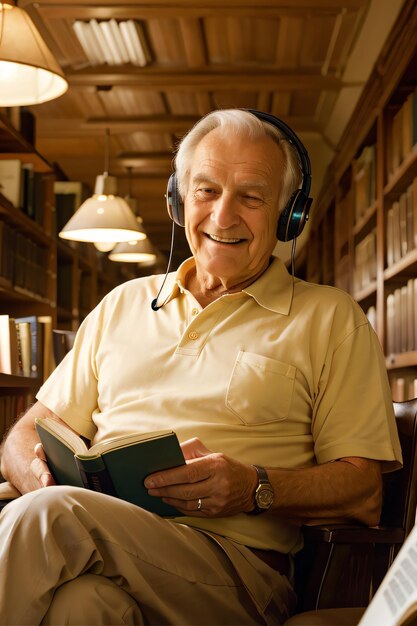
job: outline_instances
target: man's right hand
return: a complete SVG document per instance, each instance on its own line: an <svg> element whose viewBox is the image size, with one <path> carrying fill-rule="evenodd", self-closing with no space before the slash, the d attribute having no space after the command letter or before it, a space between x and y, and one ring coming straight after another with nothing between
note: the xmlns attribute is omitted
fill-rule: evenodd
<svg viewBox="0 0 417 626"><path fill-rule="evenodd" d="M63 421L40 402L36 402L15 424L2 444L1 467L1 472L4 478L17 488L22 494L54 484L53 478L47 465L43 449L35 428L35 418L48 416L59 421Z"/></svg>
<svg viewBox="0 0 417 626"><path fill-rule="evenodd" d="M54 480L47 464L45 454L41 443L37 443L34 448L35 457L32 461L30 465L30 469L35 479L39 483L39 487L47 487L55 484Z"/></svg>

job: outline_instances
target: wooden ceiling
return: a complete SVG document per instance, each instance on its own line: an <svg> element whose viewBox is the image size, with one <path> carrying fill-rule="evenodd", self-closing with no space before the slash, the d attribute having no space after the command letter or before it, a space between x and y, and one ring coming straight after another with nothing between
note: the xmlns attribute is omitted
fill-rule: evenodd
<svg viewBox="0 0 417 626"><path fill-rule="evenodd" d="M326 125L341 89L356 85L343 79L345 67L368 12L370 0L201 0L197 2L189 0L146 0L142 2L102 0L97 3L87 0L42 0L38 2L20 0L19 5L27 10L64 70L70 85L68 92L59 99L31 108L37 119L37 148L47 159L58 163L70 180L83 180L93 187L95 176L103 171L106 128L110 131L110 172L118 177L120 194L128 191L128 167L132 168L132 189L150 239L166 256L169 249L171 225L165 209L164 192L167 179L171 171L172 152L181 136L203 115L216 108L247 107L262 109L281 117L302 136L313 133L324 138ZM122 66L91 66L72 28L73 21L93 19L134 19L142 24L152 60L146 67ZM187 247L181 233L176 246L175 263L188 255Z"/></svg>

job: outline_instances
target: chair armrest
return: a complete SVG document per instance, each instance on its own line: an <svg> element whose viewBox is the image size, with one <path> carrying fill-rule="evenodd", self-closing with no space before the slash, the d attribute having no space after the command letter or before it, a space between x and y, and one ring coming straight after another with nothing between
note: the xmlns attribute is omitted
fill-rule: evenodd
<svg viewBox="0 0 417 626"><path fill-rule="evenodd" d="M402 544L405 538L405 532L403 528L383 527L377 526L373 527L369 527L357 525L344 525L333 524L320 526L312 525L313 526L306 525L301 528L305 539L309 541L337 544L347 543L351 544L366 543L393 544Z"/></svg>

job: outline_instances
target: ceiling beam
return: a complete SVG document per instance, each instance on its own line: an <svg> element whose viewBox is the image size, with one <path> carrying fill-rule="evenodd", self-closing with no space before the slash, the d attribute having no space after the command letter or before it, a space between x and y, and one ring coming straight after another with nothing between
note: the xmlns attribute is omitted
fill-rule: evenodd
<svg viewBox="0 0 417 626"><path fill-rule="evenodd" d="M146 68L134 68L129 65L120 69L105 67L66 71L66 76L71 87L80 88L90 88L94 86L124 86L144 90L168 91L172 92L187 91L195 92L200 91L239 90L243 91L274 90L339 90L343 87L359 86L357 82L346 83L334 76L322 76L318 74L281 72L272 68L266 71L252 71L241 68L238 73L235 68L221 69L208 67L201 71L158 68L154 66Z"/></svg>
<svg viewBox="0 0 417 626"><path fill-rule="evenodd" d="M151 153L129 152L125 152L117 155L116 162L118 166L135 168L135 167L144 169L148 168L155 171L171 171L172 167L173 153Z"/></svg>
<svg viewBox="0 0 417 626"><path fill-rule="evenodd" d="M43 138L51 138L77 136L101 136L106 128L113 133L124 134L130 134L135 132L158 133L164 134L185 133L200 119L199 116L186 115L182 116L173 116L166 115L162 116L149 116L114 118L67 119L53 118L38 118L36 126L37 136Z"/></svg>
<svg viewBox="0 0 417 626"><path fill-rule="evenodd" d="M201 116L154 116L150 117L129 117L120 119L112 118L91 118L86 120L80 119L38 118L36 124L37 138L42 139L61 139L69 137L83 137L102 136L104 131L108 129L112 134L116 133L121 135L139 132L149 133L172 134L184 134L199 120ZM284 121L297 132L321 132L318 124L310 117L287 116Z"/></svg>
<svg viewBox="0 0 417 626"><path fill-rule="evenodd" d="M163 174L171 171L173 155L172 153L138 153L121 153L115 157L110 158L109 168L112 173L120 168L133 167L140 167L143 173L146 170L157 173ZM54 158L61 166L64 171L70 169L86 175L93 171L95 176L102 165L102 155L97 154L97 159L87 156L79 155L73 156L61 155L58 149L54 154ZM97 162L99 162L99 166L97 168Z"/></svg>
<svg viewBox="0 0 417 626"><path fill-rule="evenodd" d="M253 3L253 0L213 0L200 5L193 0L185 0L171 4L167 2L156 3L149 0L145 2L126 1L120 4L112 0L102 0L99 6L85 0L80 0L69 3L59 3L55 0L43 0L41 4L34 0L20 0L19 5L39 14L43 18L54 19L58 18L75 19L133 19L174 18L191 18L229 16L242 17L259 16L260 10L265 18L288 15L304 17L308 15L329 14L333 15L337 14L342 10L357 10L367 5L367 0L290 0L262 0L260 4Z"/></svg>

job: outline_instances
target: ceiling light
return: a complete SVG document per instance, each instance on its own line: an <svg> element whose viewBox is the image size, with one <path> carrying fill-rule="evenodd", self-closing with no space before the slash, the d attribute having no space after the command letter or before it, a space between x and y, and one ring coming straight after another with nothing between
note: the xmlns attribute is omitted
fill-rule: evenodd
<svg viewBox="0 0 417 626"><path fill-rule="evenodd" d="M106 134L105 171L102 175L97 176L95 186L94 195L83 202L83 203L67 223L59 234L60 238L78 241L94 243L98 242L110 244L117 242L145 239L146 235L128 204L123 198L117 195L117 183L116 178L108 174L108 140L109 134L107 129Z"/></svg>
<svg viewBox="0 0 417 626"><path fill-rule="evenodd" d="M0 3L0 106L20 106L37 104L48 101L60 96L69 88L63 72L52 53L46 45L30 17L24 10L7 1Z"/></svg>
<svg viewBox="0 0 417 626"><path fill-rule="evenodd" d="M93 19L87 22L78 20L73 23L73 29L91 65L107 64L113 66L129 63L138 66L145 66L150 62L151 58L144 31L141 24L133 19L119 22L114 19L99 21Z"/></svg>
<svg viewBox="0 0 417 626"><path fill-rule="evenodd" d="M109 255L110 260L118 262L128 262L145 263L150 264L155 262L157 258L152 245L148 239L144 240L120 243L116 245Z"/></svg>

